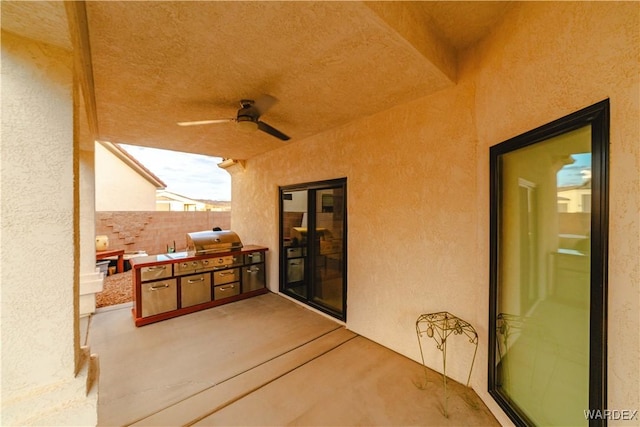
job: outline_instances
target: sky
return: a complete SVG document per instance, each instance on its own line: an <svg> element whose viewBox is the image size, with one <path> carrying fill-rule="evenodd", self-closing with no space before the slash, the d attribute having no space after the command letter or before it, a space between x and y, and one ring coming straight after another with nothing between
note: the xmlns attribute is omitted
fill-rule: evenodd
<svg viewBox="0 0 640 427"><path fill-rule="evenodd" d="M231 201L231 179L230 174L216 165L222 161L222 158L152 148L120 144L120 146L165 183L168 191L182 195L190 198L223 201Z"/></svg>
<svg viewBox="0 0 640 427"><path fill-rule="evenodd" d="M558 173L557 178L559 187L583 184L585 175L586 176L590 177L591 165L591 153L583 153L579 154L573 154L570 156L574 159L574 163L564 166Z"/></svg>

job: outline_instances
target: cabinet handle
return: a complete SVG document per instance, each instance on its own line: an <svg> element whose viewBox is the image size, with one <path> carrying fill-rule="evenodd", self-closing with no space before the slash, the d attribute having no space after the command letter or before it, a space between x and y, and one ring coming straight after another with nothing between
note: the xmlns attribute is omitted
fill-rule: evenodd
<svg viewBox="0 0 640 427"><path fill-rule="evenodd" d="M148 270L157 270L162 269L162 270L166 269L166 265L161 265L163 266L156 266L148 267Z"/></svg>
<svg viewBox="0 0 640 427"><path fill-rule="evenodd" d="M261 270L257 267L253 268L250 268L246 270L248 274L249 273L256 273L260 271Z"/></svg>
<svg viewBox="0 0 640 427"><path fill-rule="evenodd" d="M219 273L220 276L230 275L234 275L236 273L232 271L224 271Z"/></svg>
<svg viewBox="0 0 640 427"><path fill-rule="evenodd" d="M201 282L205 280L204 277L199 278L201 279L190 279L189 278L188 283L192 283Z"/></svg>
<svg viewBox="0 0 640 427"><path fill-rule="evenodd" d="M221 291L225 291L230 289L234 289L235 287L235 285L230 285L226 287L221 286L220 288L219 286L219 290Z"/></svg>
<svg viewBox="0 0 640 427"><path fill-rule="evenodd" d="M169 284L163 283L162 284L149 286L151 287L148 289L151 291L163 290L161 289L169 288Z"/></svg>

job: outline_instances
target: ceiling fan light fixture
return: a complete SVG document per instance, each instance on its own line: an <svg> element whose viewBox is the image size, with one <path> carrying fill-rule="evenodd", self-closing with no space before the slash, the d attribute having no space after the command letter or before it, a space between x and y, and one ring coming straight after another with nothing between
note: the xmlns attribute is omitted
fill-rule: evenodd
<svg viewBox="0 0 640 427"><path fill-rule="evenodd" d="M246 117L240 116L237 119L237 128L242 131L245 132L254 132L259 129L258 128L258 124L255 120L254 122L250 117Z"/></svg>

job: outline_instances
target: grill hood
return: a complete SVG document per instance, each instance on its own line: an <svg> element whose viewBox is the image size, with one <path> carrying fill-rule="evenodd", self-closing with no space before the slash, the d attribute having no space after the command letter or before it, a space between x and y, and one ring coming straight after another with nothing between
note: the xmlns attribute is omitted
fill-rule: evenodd
<svg viewBox="0 0 640 427"><path fill-rule="evenodd" d="M228 230L222 230L218 231L204 231L187 233L187 249L190 256L197 255L203 255L222 252L239 250L242 249L243 245L237 234L235 232Z"/></svg>

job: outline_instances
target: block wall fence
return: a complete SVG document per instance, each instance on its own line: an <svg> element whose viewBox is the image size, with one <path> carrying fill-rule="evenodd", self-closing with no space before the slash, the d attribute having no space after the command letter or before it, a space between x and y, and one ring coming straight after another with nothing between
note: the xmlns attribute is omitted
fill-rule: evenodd
<svg viewBox="0 0 640 427"><path fill-rule="evenodd" d="M186 250L186 234L190 232L209 230L215 227L219 227L224 230L230 228L231 211L221 212L213 211L179 212L145 211L98 211L96 215L96 235L106 235L109 240L109 249L123 249L127 252L145 251L148 255L166 253L169 247L173 247L175 241L175 252Z"/></svg>

